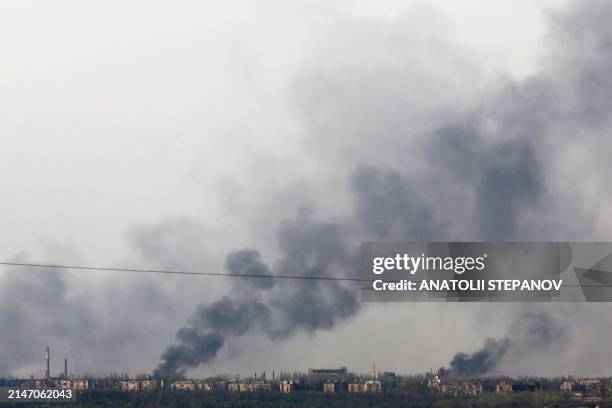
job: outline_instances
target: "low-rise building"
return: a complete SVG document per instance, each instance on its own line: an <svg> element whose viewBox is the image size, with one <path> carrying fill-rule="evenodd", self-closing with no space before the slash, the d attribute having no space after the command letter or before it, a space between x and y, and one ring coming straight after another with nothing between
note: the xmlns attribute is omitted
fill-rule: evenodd
<svg viewBox="0 0 612 408"><path fill-rule="evenodd" d="M143 379L135 379L131 380L120 380L118 383L120 389L124 391L152 391L156 389L157 385L155 380Z"/></svg>
<svg viewBox="0 0 612 408"><path fill-rule="evenodd" d="M85 390L89 389L89 380L85 379L68 379L58 379L58 388L66 389L79 390Z"/></svg>
<svg viewBox="0 0 612 408"><path fill-rule="evenodd" d="M175 381L177 382L172 382L170 385L170 389L174 391L194 391L198 388L199 384L197 384L191 381Z"/></svg>
<svg viewBox="0 0 612 408"><path fill-rule="evenodd" d="M377 380L369 380L362 383L352 382L347 385L348 389L348 392L356 393L357 392L364 392L375 393L382 392L382 383Z"/></svg>
<svg viewBox="0 0 612 408"><path fill-rule="evenodd" d="M357 392L361 392L361 386L359 383L355 382L347 384L347 388L348 392L352 393Z"/></svg>
<svg viewBox="0 0 612 408"><path fill-rule="evenodd" d="M213 385L206 383L202 383L186 380L188 381L177 381L170 384L170 389L176 391L206 391L208 392L213 390Z"/></svg>
<svg viewBox="0 0 612 408"><path fill-rule="evenodd" d="M512 391L512 385L507 383L504 381L503 381L496 385L496 392L499 393L511 393Z"/></svg>
<svg viewBox="0 0 612 408"><path fill-rule="evenodd" d="M271 384L263 382L256 381L258 382L244 383L239 383L233 382L228 384L228 392L239 392L243 393L248 392L271 392Z"/></svg>
<svg viewBox="0 0 612 408"><path fill-rule="evenodd" d="M452 382L442 384L441 389L440 389L442 393L454 396L476 396L482 394L482 384L471 382L464 382L458 383Z"/></svg>
<svg viewBox="0 0 612 408"><path fill-rule="evenodd" d="M603 385L602 381L596 378L586 378L577 380L572 384L571 389L572 396L575 398L580 398L584 402L594 403L599 401L605 393L605 388Z"/></svg>
<svg viewBox="0 0 612 408"><path fill-rule="evenodd" d="M90 387L89 380L85 379L65 378L57 378L53 378L41 379L35 381L35 387L40 389L47 388L72 389L70 390L86 390Z"/></svg>
<svg viewBox="0 0 612 408"><path fill-rule="evenodd" d="M565 382L562 383L560 387L560 391L563 393L571 393L573 384L570 382L565 381Z"/></svg>
<svg viewBox="0 0 612 408"><path fill-rule="evenodd" d="M249 391L252 392L270 392L271 390L271 385L270 383L260 382L253 382L247 385L249 385Z"/></svg>
<svg viewBox="0 0 612 408"><path fill-rule="evenodd" d="M324 394L325 393L334 393L338 392L343 391L346 389L346 384L342 383L337 380L327 380L323 385Z"/></svg>
<svg viewBox="0 0 612 408"><path fill-rule="evenodd" d="M593 387L594 386L599 386L601 385L601 381L598 379L590 379L586 378L588 379L580 379L575 381L576 384Z"/></svg>
<svg viewBox="0 0 612 408"><path fill-rule="evenodd" d="M543 387L538 383L524 383L520 382L516 383L508 383L503 381L496 385L496 392L499 393L526 392L524 391L539 391Z"/></svg>
<svg viewBox="0 0 612 408"><path fill-rule="evenodd" d="M281 393L290 393L295 391L297 387L297 385L294 381L290 380L283 380L285 381L281 381L279 385L279 389Z"/></svg>
<svg viewBox="0 0 612 408"><path fill-rule="evenodd" d="M364 383L362 387L363 392L375 393L379 393L382 392L382 385L381 381L375 380L369 380Z"/></svg>

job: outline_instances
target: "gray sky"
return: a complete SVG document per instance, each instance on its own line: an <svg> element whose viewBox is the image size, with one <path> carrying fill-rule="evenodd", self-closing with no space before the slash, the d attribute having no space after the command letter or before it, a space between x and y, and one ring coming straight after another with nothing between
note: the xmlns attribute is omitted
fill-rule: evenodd
<svg viewBox="0 0 612 408"><path fill-rule="evenodd" d="M277 237L281 223L307 208L318 222L339 223L356 243L364 239L435 239L610 240L609 131L608 104L612 91L606 71L611 65L610 32L600 19L612 15L609 3L596 0L591 7L559 1L446 1L421 2L315 1L140 2L6 1L0 5L0 113L0 185L4 189L0 203L0 258L73 264L194 269L223 271L226 253L241 248L257 248L272 269L285 252ZM66 355L77 372L150 371L157 366L161 353L200 304L210 304L232 288L224 279L129 276L110 273L54 272L4 268L0 273L0 322L16 329L0 331L1 371L21 375L40 372L44 344L51 344L56 367ZM477 350L487 337L506 336L512 321L523 314L524 305L369 305L350 318L337 320L332 330L299 330L276 342L256 331L229 340L215 360L191 373L276 371L343 365L365 372L374 360L382 370L420 372L447 364L456 352ZM541 311L575 321L579 332L527 359L511 358L502 368L508 374L608 373L612 357L604 339L612 319L603 305L544 305ZM391 200L376 201L387 191Z"/></svg>

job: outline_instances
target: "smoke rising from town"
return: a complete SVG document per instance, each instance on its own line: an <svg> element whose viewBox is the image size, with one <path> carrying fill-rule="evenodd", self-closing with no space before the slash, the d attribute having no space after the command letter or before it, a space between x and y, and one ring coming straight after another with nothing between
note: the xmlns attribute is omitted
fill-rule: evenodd
<svg viewBox="0 0 612 408"><path fill-rule="evenodd" d="M282 254L275 268L268 268L254 249L233 253L228 258L227 267L276 274L357 276L357 262L347 262L357 251L357 243L347 239L347 235L365 240L544 240L573 235L574 226L550 216L563 209L556 207L551 191L557 190L555 160L570 133L579 130L603 141L609 126L610 113L592 101L612 101L606 68L612 64L612 54L607 44L608 27L602 15L612 15L610 4L601 0L587 7L576 2L571 11L555 14L550 19L552 40L557 45L540 71L522 81L506 80L496 84L468 112L440 117L430 131L415 135L394 126L402 123L401 117L410 106L399 103L394 109L383 113L369 111L373 103L393 100L393 95L382 93L367 94L367 89L357 86L363 75L358 66L339 65L330 71L308 75L317 78L317 84L309 84L302 78L297 89L310 89L299 102L307 126L311 126L314 140L326 140L325 145L341 144L362 116L370 121L359 128L359 151L354 154L363 162L352 169L347 180L352 211L330 223L313 222L308 216L281 225L278 241ZM191 367L211 361L227 336L240 336L249 331L259 331L271 339L282 339L301 329L307 331L330 329L339 321L359 313L358 290L333 283L310 282L287 285L272 285L256 281L251 290L200 307L188 326L179 330L176 344L169 347L162 357L161 372ZM451 370L459 376L479 375L501 370L505 357L514 350L525 348L545 351L564 329L550 327L554 320L533 306L533 312L517 318L508 337L500 340L488 339L482 349L471 354L457 353L450 363ZM369 153L390 147L386 143L423 165L417 173L390 160L387 165L373 164ZM346 91L357 88L351 111L347 111ZM382 79L393 66L382 66L373 82ZM408 89L412 84L397 82L396 89ZM334 112L333 127L328 126L329 112ZM338 84L332 94L324 85ZM520 319L526 319L529 330L524 330ZM382 136L377 150L377 134ZM582 46L588 37L588 49Z"/></svg>
<svg viewBox="0 0 612 408"><path fill-rule="evenodd" d="M482 75L480 60L453 39L445 21L428 9L411 8L391 19L336 15L338 35L327 36L302 55L272 58L272 44L286 38L292 52L319 27L319 16L306 21L314 27L297 34L288 29L299 22L288 10L282 25L241 34L227 42L227 49L209 51L206 39L223 40L198 31L208 11L168 13L156 8L135 34L121 22L112 33L86 12L87 36L69 31L79 10L66 6L66 34L53 25L38 33L33 25L26 41L7 62L21 61L22 54L43 55L54 64L36 58L23 64L45 67L44 72L12 64L6 76L22 75L20 84L38 83L45 91L30 94L32 87L18 84L5 95L24 94L0 133L10 135L24 133L24 145L4 146L0 153L13 183L2 210L18 221L3 228L7 242L34 242L39 234L79 248L83 263L251 274L350 277L358 274L359 242L371 240L427 240L572 241L610 240L612 189L609 182L611 141L612 5L608 1L574 2L543 13L548 25L541 58L527 77ZM164 376L202 367L213 372L226 363L224 351L260 350L248 363L235 363L231 369L246 371L269 362L283 344L303 346L304 354L290 352L291 365L306 364L315 356L332 365L352 364L334 359L362 357L362 367L374 359L408 365L407 371L445 364L458 376L537 370L604 373L609 367L607 336L611 323L606 305L476 305L360 305L358 284L257 278L197 281L104 274L79 275L60 270L31 271L16 267L0 271L0 326L0 350L0 374L29 373L41 368L33 353L52 342L61 350L74 350L75 365L82 371L153 370ZM408 357L396 359L398 351L370 335L370 326L394 331L396 338L416 337L421 345ZM38 261L46 256L58 263L74 264L75 254L54 249L12 259ZM366 338L381 356L337 351L354 337ZM141 35L151 28L156 44L190 44L184 49L152 46L144 51ZM88 57L74 62L74 50L63 53L56 47L74 41ZM156 14L179 21L181 30L162 29ZM267 81L287 63L286 81L277 86ZM46 185L27 201L18 194L40 183ZM70 152L64 172L55 173L63 149ZM310 339L338 332L325 348ZM438 340L450 324L457 342ZM557 355L549 350L567 342L572 347ZM124 12L135 18L154 4ZM32 151L26 164L9 161ZM39 153L48 138L54 154ZM263 43L261 60L250 41ZM34 48L38 37L48 38L42 49ZM483 311L504 318L484 320ZM117 240L117 231L127 230L126 240ZM241 79L221 80L226 71ZM44 105L57 109L39 116ZM270 102L267 98L277 91L283 96ZM201 54L210 59L192 60L188 56ZM213 60L227 65L215 72ZM84 171L99 162L99 172ZM93 262L88 253L103 253Z"/></svg>
<svg viewBox="0 0 612 408"><path fill-rule="evenodd" d="M568 330L553 316L543 311L534 310L519 315L515 321L511 323L507 337L500 339L487 338L481 349L468 354L463 352L458 352L452 359L449 365L450 374L459 377L475 377L492 374L500 374L503 367L504 359L509 356L513 358L527 358L531 355L544 352L568 339Z"/></svg>
<svg viewBox="0 0 612 408"><path fill-rule="evenodd" d="M337 321L352 317L359 311L358 286L331 281L270 279L260 277L237 280L231 293L212 303L199 305L195 314L191 317L188 325L178 330L176 337L177 342L166 349L162 356L162 362L156 371L156 375L167 376L208 362L215 358L227 337L239 337L250 331L259 332L271 339L278 340L286 338L300 329L306 331L331 330ZM272 269L266 264L257 250L249 249L234 251L227 255L225 267L229 273L244 275L271 275L316 277L321 276L344 276L347 266L356 267L358 252L350 253L344 243L343 231L338 226L317 221L307 214L301 214L297 220L283 223L279 232L279 242L283 255Z"/></svg>

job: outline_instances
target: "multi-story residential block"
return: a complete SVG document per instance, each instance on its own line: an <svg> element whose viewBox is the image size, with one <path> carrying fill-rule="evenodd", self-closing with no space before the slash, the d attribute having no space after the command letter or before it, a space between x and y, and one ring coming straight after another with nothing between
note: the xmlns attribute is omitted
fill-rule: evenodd
<svg viewBox="0 0 612 408"><path fill-rule="evenodd" d="M124 391L152 391L157 388L157 384L155 380L140 380L137 379L133 380L120 380L118 383L120 389Z"/></svg>
<svg viewBox="0 0 612 408"><path fill-rule="evenodd" d="M294 381L290 380L283 380L285 381L281 381L279 385L279 389L281 393L290 393L295 391L297 386L297 385Z"/></svg>
<svg viewBox="0 0 612 408"><path fill-rule="evenodd" d="M382 392L382 383L377 380L370 380L363 383L359 383L355 382L347 384L348 392L354 393L359 392L368 392L373 393Z"/></svg>
<svg viewBox="0 0 612 408"><path fill-rule="evenodd" d="M511 393L512 391L512 385L503 381L496 385L496 392L499 393Z"/></svg>
<svg viewBox="0 0 612 408"><path fill-rule="evenodd" d="M233 382L228 384L228 391L231 392L270 392L272 388L270 383L261 382L257 382L245 383L239 383Z"/></svg>
<svg viewBox="0 0 612 408"><path fill-rule="evenodd" d="M355 382L347 384L347 388L348 392L352 393L361 392L361 384L357 383L358 382Z"/></svg>
<svg viewBox="0 0 612 408"><path fill-rule="evenodd" d="M382 392L382 384L380 381L376 380L370 380L365 382L362 386L362 391L365 392L374 393L378 393Z"/></svg>
<svg viewBox="0 0 612 408"><path fill-rule="evenodd" d="M323 389L325 393L333 393L343 391L345 391L347 387L345 383L340 382L337 380L327 380L323 385Z"/></svg>
<svg viewBox="0 0 612 408"><path fill-rule="evenodd" d="M40 389L45 388L55 388L77 390L86 390L90 388L89 380L85 379L61 378L48 378L46 379L40 379L35 381L35 387Z"/></svg>
<svg viewBox="0 0 612 408"><path fill-rule="evenodd" d="M187 380L188 381L177 381L170 384L170 389L177 391L205 391L210 392L214 388L212 384L205 383L201 383Z"/></svg>
<svg viewBox="0 0 612 408"><path fill-rule="evenodd" d="M482 393L482 385L477 383L469 382L464 382L458 383L452 382L450 383L443 383L441 387L441 392L444 394L448 394L454 396L474 396L478 395Z"/></svg>

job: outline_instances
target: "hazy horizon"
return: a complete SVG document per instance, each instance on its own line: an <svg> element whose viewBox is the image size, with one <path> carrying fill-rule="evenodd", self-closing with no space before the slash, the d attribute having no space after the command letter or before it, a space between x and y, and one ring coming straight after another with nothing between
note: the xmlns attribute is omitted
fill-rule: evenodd
<svg viewBox="0 0 612 408"><path fill-rule="evenodd" d="M117 267L215 271L235 270L350 275L349 263L362 240L612 241L610 171L612 80L612 4L608 1L389 1L383 5L359 0L301 1L157 2L10 2L0 4L0 44L4 57L0 69L0 184L4 188L0 208L2 261ZM243 284L221 277L155 276L109 272L1 267L0 272L0 375L26 376L41 371L44 345L52 346L52 367L61 367L66 356L75 373L151 372L170 359L193 376L345 366L365 373L374 361L383 372L422 373L449 364L457 352L471 353L486 347L486 340L512 338L513 344L496 371L508 375L611 375L612 358L607 339L612 320L608 304L364 304L350 285L284 283L271 287ZM196 367L185 365L192 356L161 358L182 327L200 335L212 329L217 350ZM529 335L533 315L545 316L533 323L556 335L547 342ZM226 295L230 300L222 315L213 306ZM252 310L266 311L267 320L247 314Z"/></svg>

